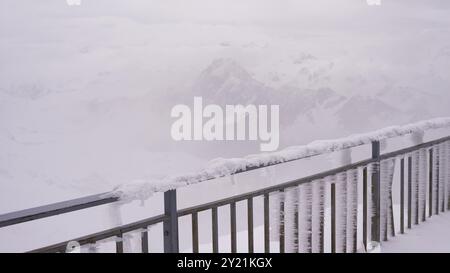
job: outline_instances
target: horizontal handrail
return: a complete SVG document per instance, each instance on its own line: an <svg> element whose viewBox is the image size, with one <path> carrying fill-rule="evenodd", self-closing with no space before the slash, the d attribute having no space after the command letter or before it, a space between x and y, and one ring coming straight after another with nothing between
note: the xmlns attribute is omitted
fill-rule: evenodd
<svg viewBox="0 0 450 273"><path fill-rule="evenodd" d="M104 193L70 200L51 204L28 209L18 211L0 215L0 228L21 223L44 218L57 215L75 211L93 207L118 201L119 198L115 197L108 196Z"/></svg>

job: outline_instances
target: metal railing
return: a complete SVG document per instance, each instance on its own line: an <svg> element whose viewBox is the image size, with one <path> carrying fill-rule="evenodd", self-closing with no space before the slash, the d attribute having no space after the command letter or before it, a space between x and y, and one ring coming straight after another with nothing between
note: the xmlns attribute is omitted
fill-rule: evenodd
<svg viewBox="0 0 450 273"><path fill-rule="evenodd" d="M228 207L230 211L230 236L231 252L237 252L236 203L246 201L247 213L247 236L248 252L255 252L255 239L263 239L265 252L271 252L271 223L274 219L271 213L271 198L276 197L279 205L276 222L279 226L279 252L356 252L358 248L358 231L360 231L359 239L367 250L371 242L387 241L390 237L395 236L393 193L393 181L392 164L400 163L399 193L400 205L400 233L405 233L405 223L408 229L425 221L427 217L450 209L450 157L450 136L381 155L379 141L372 142L372 158L291 181L200 205L178 210L176 190L170 190L164 193L164 213L153 217L31 251L32 252L65 252L69 242L76 241L81 245L88 245L110 238L116 238L116 253L124 252L122 237L126 233L140 230L143 253L149 252L149 242L148 227L163 223L164 252L168 253L179 252L178 225L180 217L191 216L192 234L192 252L199 252L199 212L211 211L212 251L219 252L219 235L218 208ZM118 198L102 194L86 197L21 211L0 215L0 228L65 213L94 207L118 201ZM263 198L263 238L255 238L254 229L254 198ZM325 224L329 226L329 248L325 249ZM362 197L358 188L358 178L362 179ZM362 227L358 222L358 212L362 209ZM299 228L299 222L303 222L303 226ZM329 219L325 214L329 210Z"/></svg>

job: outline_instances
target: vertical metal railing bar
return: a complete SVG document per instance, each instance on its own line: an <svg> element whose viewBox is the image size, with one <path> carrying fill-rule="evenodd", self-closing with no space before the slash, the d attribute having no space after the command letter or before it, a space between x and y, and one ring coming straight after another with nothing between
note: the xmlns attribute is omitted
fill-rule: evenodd
<svg viewBox="0 0 450 273"><path fill-rule="evenodd" d="M123 234L121 233L116 236L116 253L123 253Z"/></svg>
<svg viewBox="0 0 450 273"><path fill-rule="evenodd" d="M247 199L247 211L248 235L248 249L249 253L253 253L254 251L254 236L253 217L253 198L251 197Z"/></svg>
<svg viewBox="0 0 450 273"><path fill-rule="evenodd" d="M429 150L429 206L429 217L431 217L433 213L433 167L434 169L433 160L433 150L431 147Z"/></svg>
<svg viewBox="0 0 450 273"><path fill-rule="evenodd" d="M446 165L447 171L447 210L450 210L450 141L448 141L447 143L446 141L447 157L447 167Z"/></svg>
<svg viewBox="0 0 450 273"><path fill-rule="evenodd" d="M436 146L436 163L435 161L436 168L436 172L435 176L436 182L436 195L435 199L436 203L435 214L437 215L439 214L439 210L440 190L439 184L440 180L439 178L440 172L440 159L439 148L440 147Z"/></svg>
<svg viewBox="0 0 450 273"><path fill-rule="evenodd" d="M388 241L388 229L389 231L388 225L389 209L389 205L387 204L381 204L381 200L380 203L380 209L384 211L384 216L382 220L384 223L384 228L382 236L383 236L383 241ZM382 190L384 195L388 195L388 194L384 189L387 186L383 185L390 182L388 181L382 181L384 182L382 186L381 182L382 183L380 180L380 190L381 192ZM381 174L381 170L383 170L387 172L389 172L387 168L381 168L381 164L383 164L383 163L380 163L380 167L379 169ZM384 197L383 201L384 201L389 199ZM385 163L384 164L388 164L388 162L383 162ZM387 176L385 175L387 174L383 174L385 177ZM381 219L381 212L380 214L380 219ZM384 180L388 180L386 178ZM381 187L383 187L383 189L381 189ZM381 224L381 220L380 220L380 224Z"/></svg>
<svg viewBox="0 0 450 273"><path fill-rule="evenodd" d="M267 193L265 194L264 195L264 247L265 253L270 253L270 223L269 204L269 194Z"/></svg>
<svg viewBox="0 0 450 273"><path fill-rule="evenodd" d="M372 199L374 210L375 210L372 217L372 240L377 242L381 242L381 236L380 232L381 232L380 220L381 212L380 214L381 205L380 207L381 202L380 173L380 142L375 140L372 144L372 158L377 160L373 169L372 174Z"/></svg>
<svg viewBox="0 0 450 273"><path fill-rule="evenodd" d="M342 251L343 253L347 253L347 229L349 228L347 224L349 215L347 210L348 208L348 203L347 205L348 199L347 174L348 173L344 172L340 174L343 178L340 187L339 186L340 191L338 191L338 195L337 196L339 201L336 202L342 202L342 204L339 204L339 207L342 211L343 218L343 222L341 223L342 227L340 227L341 231L343 234L340 235L344 238L342 238ZM340 216L340 213L337 214Z"/></svg>
<svg viewBox="0 0 450 273"><path fill-rule="evenodd" d="M353 226L352 225L353 232L353 241L352 252L355 253L357 252L357 246L358 240L357 242L358 226L358 183L356 178L355 184L353 186L353 195L352 193L353 201L352 199L353 207L353 220L352 218ZM352 175L358 176L359 175L358 170L359 169L357 169L352 171L357 172Z"/></svg>
<svg viewBox="0 0 450 273"><path fill-rule="evenodd" d="M395 237L396 233L395 235L395 223L393 200L392 194L391 193L390 204L390 209L391 225L391 236L394 237Z"/></svg>
<svg viewBox="0 0 450 273"><path fill-rule="evenodd" d="M446 149L446 144L445 142L441 144L440 145L441 147L440 151L441 161L441 165L442 179L440 179L440 181L442 185L441 192L442 192L442 196L440 204L440 208L441 212L445 212L445 204L446 186L446 167L448 166L446 166L448 158L446 156L446 152L445 147Z"/></svg>
<svg viewBox="0 0 450 273"><path fill-rule="evenodd" d="M404 158L401 158L400 167L400 230L401 234L404 234L404 215L404 191L405 173L405 169L404 164L405 166L405 162Z"/></svg>
<svg viewBox="0 0 450 273"><path fill-rule="evenodd" d="M447 194L447 210L450 210L450 141L446 141L448 142L445 142L446 146L447 158L447 167L446 165L447 173L447 185L446 183L447 192L444 194Z"/></svg>
<svg viewBox="0 0 450 273"><path fill-rule="evenodd" d="M367 252L367 240L368 232L367 234L368 225L367 220L368 222L368 178L367 174L368 172L367 167L364 167L363 172L363 221L363 244Z"/></svg>
<svg viewBox="0 0 450 273"><path fill-rule="evenodd" d="M306 208L304 208L304 213L308 214L307 215L307 231L306 229L307 235L307 239L306 244L307 242L307 248L306 246L307 253L312 253L312 241L313 225L312 220L313 208L312 203L314 202L313 199L312 187L311 183L307 183L309 184L304 185L302 189L302 190L306 191L305 197L306 197L308 201L306 203Z"/></svg>
<svg viewBox="0 0 450 273"><path fill-rule="evenodd" d="M300 235L299 230L299 204L300 200L298 199L296 203L294 205L294 244L295 248L294 252L297 253L299 252L300 243L299 236ZM297 187L295 193L296 193L298 198L300 198L299 191L299 187Z"/></svg>
<svg viewBox="0 0 450 273"><path fill-rule="evenodd" d="M148 230L146 227L145 230L141 232L141 249L142 253L147 253L149 252L148 235Z"/></svg>
<svg viewBox="0 0 450 273"><path fill-rule="evenodd" d="M212 248L213 253L217 253L219 252L218 237L218 211L217 207L214 207L210 210L212 210Z"/></svg>
<svg viewBox="0 0 450 273"><path fill-rule="evenodd" d="M411 156L408 156L408 229L411 229L412 227L412 160Z"/></svg>
<svg viewBox="0 0 450 273"><path fill-rule="evenodd" d="M176 190L169 190L164 193L164 209L166 218L163 222L164 242L164 253L179 253L178 228L177 201Z"/></svg>
<svg viewBox="0 0 450 273"><path fill-rule="evenodd" d="M330 193L331 199L331 251L332 253L336 253L336 187L335 183L332 183L331 186L331 195Z"/></svg>
<svg viewBox="0 0 450 273"><path fill-rule="evenodd" d="M427 185L426 170L424 169L422 169L422 165L421 165L420 172L425 172L425 173L420 175L420 177L422 180L420 182L422 186L423 190L422 196L422 212L421 210L422 216L422 222L425 222L427 217L426 216L426 193ZM424 168L427 164L427 161L426 156L427 158L426 151L420 150L419 149L420 160L420 164L422 164L423 164Z"/></svg>
<svg viewBox="0 0 450 273"><path fill-rule="evenodd" d="M236 253L237 251L237 241L236 222L236 203L234 202L230 204L230 225L231 237L231 253Z"/></svg>
<svg viewBox="0 0 450 273"><path fill-rule="evenodd" d="M380 199L380 210L384 212L384 216L381 212L380 215L380 225L383 225L383 228L382 241L388 241L388 237L389 225L388 221L389 215L389 204L386 204L389 199L389 194L386 189L389 182L388 176L389 170L389 161L384 161L386 162L380 162L380 166L379 170L380 174L380 193L383 197L383 201L382 203ZM382 182L381 180L381 173L383 170L387 174L383 173L384 178Z"/></svg>
<svg viewBox="0 0 450 273"><path fill-rule="evenodd" d="M284 253L285 251L285 221L285 202L284 189L279 190L280 202L279 221L279 241L280 253Z"/></svg>
<svg viewBox="0 0 450 273"><path fill-rule="evenodd" d="M325 182L324 184L322 180L320 187L320 195L319 195L321 199L320 204L320 228L319 249L320 253L324 253L325 251L325 243L324 245L325 238L324 240L325 232Z"/></svg>
<svg viewBox="0 0 450 273"><path fill-rule="evenodd" d="M445 150L444 152L446 163L444 166L444 167L446 171L446 176L444 179L444 184L445 190L444 188L443 212L447 209L448 211L448 206L446 206L445 202L450 203L449 197L450 189L450 184L449 186L450 180L450 151L449 146L450 148L450 142L444 142L443 145Z"/></svg>
<svg viewBox="0 0 450 273"><path fill-rule="evenodd" d="M415 225L419 225L419 201L420 191L419 193L420 188L419 184L420 182L419 177L420 179L419 170L419 155L417 151L416 150L413 154L414 156L412 160L414 167L413 166L414 172L414 176L413 174L414 182L414 195L415 209L414 214L415 212L414 223Z"/></svg>
<svg viewBox="0 0 450 273"><path fill-rule="evenodd" d="M192 243L193 253L198 253L199 251L199 240L198 221L198 214L199 213L195 212L191 214L192 228Z"/></svg>

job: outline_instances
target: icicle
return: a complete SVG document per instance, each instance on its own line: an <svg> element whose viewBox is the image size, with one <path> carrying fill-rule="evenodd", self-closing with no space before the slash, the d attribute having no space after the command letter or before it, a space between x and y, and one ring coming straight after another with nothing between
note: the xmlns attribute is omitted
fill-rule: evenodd
<svg viewBox="0 0 450 273"><path fill-rule="evenodd" d="M268 173L267 169L268 167L264 168L261 168L260 171L259 175L260 173L260 177L268 177Z"/></svg>
<svg viewBox="0 0 450 273"><path fill-rule="evenodd" d="M448 163L447 164L448 157L447 159L446 148L446 143L443 143L439 145L439 152L440 162L441 166L439 176L440 199L439 208L440 211L443 211L445 207L446 193L447 189L446 188L447 169L446 167Z"/></svg>
<svg viewBox="0 0 450 273"><path fill-rule="evenodd" d="M268 178L269 184L270 185L275 185L277 180L276 179L276 166L270 166L272 167L267 167L267 173L269 180Z"/></svg>
<svg viewBox="0 0 450 273"><path fill-rule="evenodd" d="M389 162L388 160L384 160L380 162L380 200L381 198L380 207L380 235L382 240L386 238L388 221L387 223L388 213L388 204L387 206L388 200L388 173L389 175L388 166Z"/></svg>
<svg viewBox="0 0 450 273"><path fill-rule="evenodd" d="M447 164L446 168L447 172L446 181L446 189L447 187L446 195L445 199L446 197L445 205L447 210L449 210L450 208L450 159L447 157L450 157L450 141L449 141L447 142L446 143L446 152Z"/></svg>
<svg viewBox="0 0 450 273"><path fill-rule="evenodd" d="M337 174L336 189L336 245L336 253L345 253L347 248L346 245L347 223L347 175L346 171L341 173Z"/></svg>
<svg viewBox="0 0 450 273"><path fill-rule="evenodd" d="M412 153L412 223L415 224L419 223L420 210L419 193L420 178L419 171L419 153L420 152L416 151Z"/></svg>
<svg viewBox="0 0 450 273"><path fill-rule="evenodd" d="M312 232L313 230L312 237L312 252L317 253L321 252L324 242L321 242L322 232L324 228L324 223L325 219L324 215L325 203L325 188L326 180L315 181L311 182L313 187L312 192Z"/></svg>
<svg viewBox="0 0 450 273"><path fill-rule="evenodd" d="M421 188L420 165L420 151L415 151L412 155L412 186L413 192L412 190L413 195L412 200L412 223L419 223L419 219L423 217L422 212L423 214L423 202L420 201L422 192L425 190ZM411 138L413 145L419 145L423 143L424 139L424 131L418 131L411 134Z"/></svg>
<svg viewBox="0 0 450 273"><path fill-rule="evenodd" d="M424 131L416 131L411 134L411 139L413 146L416 146L422 144L424 140Z"/></svg>
<svg viewBox="0 0 450 273"><path fill-rule="evenodd" d="M391 158L381 162L381 224L381 233L382 239L388 239L394 229L392 215L393 215L392 198L392 188L395 168L396 158Z"/></svg>
<svg viewBox="0 0 450 273"><path fill-rule="evenodd" d="M368 249L375 247L377 243L372 241L372 219L376 214L375 200L373 200L373 198L372 194L374 189L373 190L374 184L373 186L374 181L372 181L372 174L380 170L380 163L376 162L371 164L368 167L368 175L371 182L370 181L370 185L368 188L368 196L369 208L371 208L369 214L367 224L368 222Z"/></svg>
<svg viewBox="0 0 450 273"><path fill-rule="evenodd" d="M438 146L434 146L433 149L433 196L432 209L434 215L438 212L438 208L437 203L438 205L440 197L438 194L440 190L438 187L439 187L440 169L440 155L439 157L440 151L440 147Z"/></svg>
<svg viewBox="0 0 450 273"><path fill-rule="evenodd" d="M423 222L426 218L426 204L427 186L428 182L427 163L427 149L421 149L418 151L419 155L418 169L419 177L419 186L420 184L419 191L419 212L420 218Z"/></svg>
<svg viewBox="0 0 450 273"><path fill-rule="evenodd" d="M126 234L124 234L123 240L128 242L128 245L124 245L124 251L130 253L141 253L142 251L142 246L141 241L142 237L141 234L146 230L144 229L139 229L133 231Z"/></svg>
<svg viewBox="0 0 450 273"><path fill-rule="evenodd" d="M108 206L109 216L110 221L112 226L117 227L117 226L121 226L123 223L120 209L121 207L122 206L118 203L113 203ZM124 238L122 241L123 241L124 251L127 249L130 249L130 241Z"/></svg>
<svg viewBox="0 0 450 273"><path fill-rule="evenodd" d="M285 253L294 253L298 252L298 224L299 198L298 187L293 187L285 190L285 219L284 217L285 222L284 226L285 230Z"/></svg>
<svg viewBox="0 0 450 273"><path fill-rule="evenodd" d="M91 243L93 244L89 244L88 247L88 253L98 253L99 245L98 247L97 243Z"/></svg>
<svg viewBox="0 0 450 273"><path fill-rule="evenodd" d="M273 192L269 194L270 218L270 240L273 241L277 241L279 240L280 230L280 203L282 202L284 194L279 192Z"/></svg>
<svg viewBox="0 0 450 273"><path fill-rule="evenodd" d="M372 228L372 223L371 219L373 215L374 212L372 198L371 176L371 175L373 167L370 163L367 167L367 199L368 213L366 222L367 224L367 240L368 244L370 244L372 240L371 232Z"/></svg>
<svg viewBox="0 0 450 273"><path fill-rule="evenodd" d="M231 185L235 186L236 184L236 182L235 175L230 175L230 179Z"/></svg>
<svg viewBox="0 0 450 273"><path fill-rule="evenodd" d="M355 243L354 233L356 232L357 224L357 209L358 195L357 189L358 173L358 169L347 170L347 180L346 184L347 190L347 229L346 236L347 252L352 252L356 251L355 247Z"/></svg>
<svg viewBox="0 0 450 273"><path fill-rule="evenodd" d="M336 179L336 175L332 175L327 177L324 179L324 207L325 205L324 214L325 225L324 228L324 243L325 247L324 248L325 252L331 252L331 198L331 194L329 193L331 189L331 185L335 183Z"/></svg>
<svg viewBox="0 0 450 273"><path fill-rule="evenodd" d="M299 215L298 219L299 223L299 252L306 253L313 251L311 247L312 241L312 186L311 182L299 186Z"/></svg>

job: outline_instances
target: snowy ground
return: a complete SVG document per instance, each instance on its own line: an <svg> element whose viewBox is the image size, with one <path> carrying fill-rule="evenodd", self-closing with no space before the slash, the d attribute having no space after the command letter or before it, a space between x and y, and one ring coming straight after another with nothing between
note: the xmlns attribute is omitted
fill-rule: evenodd
<svg viewBox="0 0 450 273"><path fill-rule="evenodd" d="M411 230L406 229L404 235L399 235L382 244L382 252L389 253L408 253L427 252L432 253L437 252L450 253L450 214L449 212L428 218L426 223L421 223L421 225L413 227Z"/></svg>

